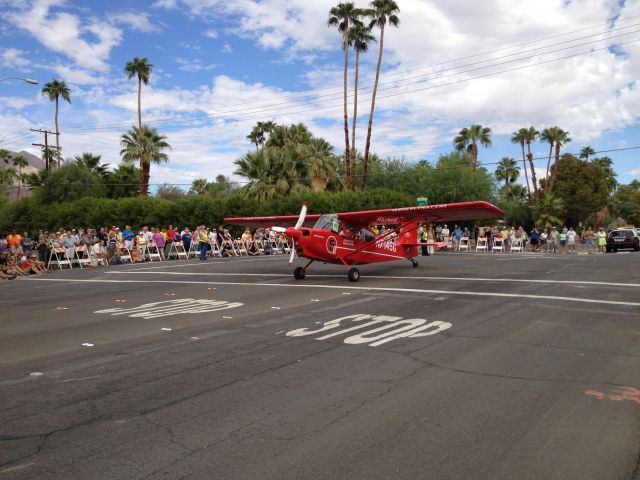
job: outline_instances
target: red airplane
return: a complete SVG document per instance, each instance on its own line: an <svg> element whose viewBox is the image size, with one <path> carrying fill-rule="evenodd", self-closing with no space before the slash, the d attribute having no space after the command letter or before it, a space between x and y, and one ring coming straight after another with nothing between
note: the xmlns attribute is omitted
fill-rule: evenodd
<svg viewBox="0 0 640 480"><path fill-rule="evenodd" d="M500 218L505 215L500 209L489 203L481 201L469 202L331 214L315 215L307 215L307 205L305 201L299 216L279 216L224 218L225 223L253 228L269 227L278 232L286 234L292 245L289 265L291 265L295 254L310 260L305 266L295 268L294 277L299 280L305 278L307 268L315 261L345 265L348 270L349 281L356 282L360 279L359 270L352 266L406 259L410 260L415 268L419 263L414 259L418 254L418 247L424 247L425 243L419 243L416 232L420 223L438 223L455 221ZM395 226L383 235L375 235L370 229L372 225Z"/></svg>

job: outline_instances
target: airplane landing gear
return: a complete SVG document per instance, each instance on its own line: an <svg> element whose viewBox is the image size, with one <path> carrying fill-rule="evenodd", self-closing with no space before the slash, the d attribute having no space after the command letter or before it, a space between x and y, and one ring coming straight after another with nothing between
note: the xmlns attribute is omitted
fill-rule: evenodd
<svg viewBox="0 0 640 480"><path fill-rule="evenodd" d="M301 280L305 278L306 274L305 269L302 267L296 267L298 268L294 269L294 278L298 280Z"/></svg>
<svg viewBox="0 0 640 480"><path fill-rule="evenodd" d="M417 268L419 265L419 263L415 260L412 258L408 260L410 260L411 261L413 268Z"/></svg>
<svg viewBox="0 0 640 480"><path fill-rule="evenodd" d="M360 274L358 269L353 267L348 270L348 277L351 282L356 282L359 280Z"/></svg>

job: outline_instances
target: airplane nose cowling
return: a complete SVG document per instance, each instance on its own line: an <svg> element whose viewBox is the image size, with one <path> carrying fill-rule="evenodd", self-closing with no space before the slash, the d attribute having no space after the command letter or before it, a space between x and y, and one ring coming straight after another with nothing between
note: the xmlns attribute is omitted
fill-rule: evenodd
<svg viewBox="0 0 640 480"><path fill-rule="evenodd" d="M301 235L301 231L298 229L293 228L295 227L288 227L285 232L285 233L288 237L293 238L297 240L299 239Z"/></svg>

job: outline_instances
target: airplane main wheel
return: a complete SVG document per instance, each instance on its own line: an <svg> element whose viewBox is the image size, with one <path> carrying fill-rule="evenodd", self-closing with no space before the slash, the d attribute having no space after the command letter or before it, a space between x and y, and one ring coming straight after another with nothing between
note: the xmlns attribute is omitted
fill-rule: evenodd
<svg viewBox="0 0 640 480"><path fill-rule="evenodd" d="M360 274L358 269L356 268L350 268L348 271L348 277L351 282L356 282L359 280Z"/></svg>
<svg viewBox="0 0 640 480"><path fill-rule="evenodd" d="M294 278L298 280L301 280L305 278L306 274L305 269L302 267L297 267L294 271Z"/></svg>
<svg viewBox="0 0 640 480"><path fill-rule="evenodd" d="M412 264L413 268L417 268L419 265L419 263L415 260L412 259L411 262L412 260Z"/></svg>

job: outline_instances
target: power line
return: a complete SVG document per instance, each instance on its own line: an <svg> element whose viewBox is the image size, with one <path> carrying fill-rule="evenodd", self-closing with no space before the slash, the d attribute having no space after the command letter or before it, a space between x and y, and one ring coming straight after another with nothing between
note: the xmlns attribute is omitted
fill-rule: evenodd
<svg viewBox="0 0 640 480"><path fill-rule="evenodd" d="M531 49L513 53L490 59L482 60L437 71L405 78L380 84L388 87L379 89L378 91L386 91L391 89L428 81L435 78L428 78L412 82L405 81L425 77L432 77L442 73L453 72L447 75L442 75L438 78L444 78L519 61L528 60L538 55L532 55L514 59L504 62L499 62L474 69L462 71L455 71L463 68L481 64L545 49L569 43L596 36L603 35L638 26L639 23L604 32L601 32ZM291 101L267 104L259 104L252 106L245 104L240 104L242 108L234 110L224 110L209 114L203 114L188 121L197 121L201 119L221 119L240 116L246 114L265 113L269 111L276 111L299 105L299 101L295 103ZM540 55L546 55L563 51L638 33L640 30L634 30L605 38L593 40L550 51L540 52ZM66 130L77 131L99 129L128 126L128 124L95 124L91 127L66 125ZM173 114L168 116L160 116L148 121L147 124L160 124L175 121L184 121L184 115ZM336 100L342 95L342 91L318 96L310 101L316 101L325 97L334 97L327 100ZM372 93L372 84L361 88L359 93ZM352 97L354 93L350 93L348 97ZM286 94L279 98L287 98ZM256 112L250 112L253 110L263 110ZM368 98L363 100L369 102ZM473 58L474 56L464 57Z"/></svg>

